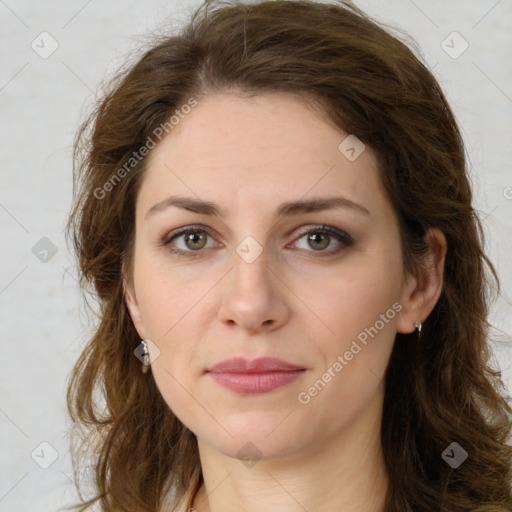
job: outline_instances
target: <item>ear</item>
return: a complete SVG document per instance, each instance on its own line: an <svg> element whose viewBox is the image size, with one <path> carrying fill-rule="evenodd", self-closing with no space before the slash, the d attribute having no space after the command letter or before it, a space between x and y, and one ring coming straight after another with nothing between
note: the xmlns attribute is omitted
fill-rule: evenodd
<svg viewBox="0 0 512 512"><path fill-rule="evenodd" d="M415 275L409 276L404 285L401 298L402 309L398 315L397 324L397 330L402 334L414 332L416 324L423 323L435 306L441 294L443 283L443 276L447 246L446 238L439 229L429 229L424 238L429 248L422 260Z"/></svg>
<svg viewBox="0 0 512 512"><path fill-rule="evenodd" d="M125 266L123 261L123 269L122 273L123 277L123 292L126 304L130 314L133 324L141 339L145 339L147 338L142 317L141 310L136 297L133 279L128 279L125 270Z"/></svg>

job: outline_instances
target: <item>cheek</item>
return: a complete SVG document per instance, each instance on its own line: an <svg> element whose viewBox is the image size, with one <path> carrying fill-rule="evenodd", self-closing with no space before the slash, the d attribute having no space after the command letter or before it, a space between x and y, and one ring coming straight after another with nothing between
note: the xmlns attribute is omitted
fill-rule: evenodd
<svg viewBox="0 0 512 512"><path fill-rule="evenodd" d="M200 343L204 337L204 326L199 322L209 314L203 309L204 305L193 292L170 293L166 290L161 290L152 297L145 320L149 332L160 350L159 357L152 363L151 371L161 395L167 405L190 430L204 419L201 415L202 407L209 407L205 399L198 394L196 384L202 373L202 367L197 363L198 353L205 352Z"/></svg>
<svg viewBox="0 0 512 512"><path fill-rule="evenodd" d="M395 282L390 275L367 270L361 273L351 272L350 277L342 275L330 281L323 300L319 294L310 297L317 306L315 313L323 320L323 326L316 320L317 335L313 335L313 324L306 321L304 329L316 343L315 350L322 355L315 370L300 391L300 410L309 417L315 417L315 428L324 429L326 434L334 432L362 414L383 390L383 380L393 346L396 332L395 323L401 305L396 299L398 295Z"/></svg>
<svg viewBox="0 0 512 512"><path fill-rule="evenodd" d="M170 263L161 255L142 254L135 272L135 285L137 292L137 298L140 305L143 321L150 337L154 337L154 341L167 343L172 341L173 337L183 324L189 322L191 316L196 318L206 295L215 282L214 276L196 272L195 269Z"/></svg>
<svg viewBox="0 0 512 512"><path fill-rule="evenodd" d="M302 318L297 320L305 325L308 330L315 329L319 334L319 339L347 341L355 337L366 328L373 326L382 315L386 315L385 322L386 329L395 322L396 308L386 313L400 297L401 283L401 273L400 258L392 258L384 256L384 251L375 251L362 254L356 254L344 260L338 265L328 268L315 267L293 269L286 279L291 283L294 294L299 300L291 299ZM379 330L384 330L384 326L379 322Z"/></svg>
<svg viewBox="0 0 512 512"><path fill-rule="evenodd" d="M152 372L164 399L172 409L190 408L190 396L185 390L192 390L194 381L201 374L202 368L198 363L198 353L204 356L204 346L200 347L200 342L209 336L205 328L211 323L212 309L212 288L219 279L211 273L197 273L190 267L171 265L156 258L139 259L139 266L135 274L137 297L141 310L143 323L148 336L158 347L161 352L152 364Z"/></svg>
<svg viewBox="0 0 512 512"><path fill-rule="evenodd" d="M306 393L304 400L315 400L314 410L331 410L342 404L344 409L338 420L343 421L355 414L371 400L382 382L395 340L397 315L403 306L397 301L400 297L401 269L400 260L376 255L385 253L380 250L341 265L334 272L314 275L315 279L301 280L300 285L294 289L308 307L302 310L303 330L315 344L314 348L320 355L315 372L308 381L307 386L313 386L302 390Z"/></svg>

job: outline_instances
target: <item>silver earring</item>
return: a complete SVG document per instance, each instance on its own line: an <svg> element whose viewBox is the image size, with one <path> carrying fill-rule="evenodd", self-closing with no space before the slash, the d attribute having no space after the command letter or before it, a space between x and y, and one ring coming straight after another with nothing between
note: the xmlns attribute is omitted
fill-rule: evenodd
<svg viewBox="0 0 512 512"><path fill-rule="evenodd" d="M415 324L415 328L416 327L418 331L418 335L421 335L422 326L422 322L419 322L419 324Z"/></svg>
<svg viewBox="0 0 512 512"><path fill-rule="evenodd" d="M148 344L146 340L141 340L142 348L141 355L143 359L142 371L145 375L148 371L150 363L150 357Z"/></svg>

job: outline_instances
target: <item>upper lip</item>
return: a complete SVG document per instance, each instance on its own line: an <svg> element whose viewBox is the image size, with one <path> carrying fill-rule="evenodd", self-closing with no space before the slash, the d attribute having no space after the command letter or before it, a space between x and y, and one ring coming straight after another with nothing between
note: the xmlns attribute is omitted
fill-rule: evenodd
<svg viewBox="0 0 512 512"><path fill-rule="evenodd" d="M265 357L254 359L247 359L240 357L228 359L213 366L207 370L208 372L223 373L257 373L277 371L286 371L303 370L306 368L292 364L280 359L271 357Z"/></svg>

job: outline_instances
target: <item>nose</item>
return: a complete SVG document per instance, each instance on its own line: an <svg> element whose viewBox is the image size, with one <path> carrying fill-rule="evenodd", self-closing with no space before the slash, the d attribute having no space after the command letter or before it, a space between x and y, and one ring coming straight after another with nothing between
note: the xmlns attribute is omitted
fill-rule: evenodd
<svg viewBox="0 0 512 512"><path fill-rule="evenodd" d="M248 262L235 251L232 258L234 267L224 281L224 287L222 291L222 303L218 313L221 321L232 326L237 325L247 331L256 332L264 330L270 331L277 329L287 322L290 313L285 298L285 294L288 289L271 266L264 250L254 261Z"/></svg>

